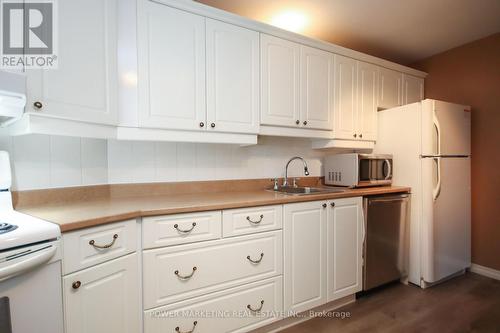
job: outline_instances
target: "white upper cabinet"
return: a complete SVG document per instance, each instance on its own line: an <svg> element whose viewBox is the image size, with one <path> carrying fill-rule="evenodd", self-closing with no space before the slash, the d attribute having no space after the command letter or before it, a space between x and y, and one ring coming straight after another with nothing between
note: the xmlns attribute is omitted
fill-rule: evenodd
<svg viewBox="0 0 500 333"><path fill-rule="evenodd" d="M300 115L301 125L307 128L329 130L333 130L333 100L334 92L333 88L334 58L333 54L325 51L305 46L301 46L300 74Z"/></svg>
<svg viewBox="0 0 500 333"><path fill-rule="evenodd" d="M259 87L259 36L257 32L169 7L165 5L149 1L143 1L139 17L138 53L139 57L139 127L218 132L247 133L258 133Z"/></svg>
<svg viewBox="0 0 500 333"><path fill-rule="evenodd" d="M142 127L192 130L205 127L206 117L205 82L205 18L150 1L144 1L139 3L143 12L139 14L138 35L139 105L139 126Z"/></svg>
<svg viewBox="0 0 500 333"><path fill-rule="evenodd" d="M337 139L375 141L377 134L377 118L378 88L378 67L374 65L362 62L346 57L335 55L335 97L334 120L334 138Z"/></svg>
<svg viewBox="0 0 500 333"><path fill-rule="evenodd" d="M354 135L356 131L356 119L357 83L357 64L356 60L342 56L336 54L335 59L335 97L334 120L334 136L338 139L354 139Z"/></svg>
<svg viewBox="0 0 500 333"><path fill-rule="evenodd" d="M357 78L357 96L357 129L355 135L358 139L365 140L375 141L377 137L377 113L378 91L378 67L374 65L358 61Z"/></svg>
<svg viewBox="0 0 500 333"><path fill-rule="evenodd" d="M333 87L334 57L332 53L288 41L277 37L261 34L261 124L286 127L327 130L333 130L333 100L334 92Z"/></svg>
<svg viewBox="0 0 500 333"><path fill-rule="evenodd" d="M378 107L384 109L396 107L402 105L402 80L403 76L402 73L396 71L381 67L379 70L379 94Z"/></svg>
<svg viewBox="0 0 500 333"><path fill-rule="evenodd" d="M299 127L300 122L299 115L299 89L300 55L300 45L286 40L263 34L261 36L261 124L266 125L293 127Z"/></svg>
<svg viewBox="0 0 500 333"><path fill-rule="evenodd" d="M117 102L117 22L118 0L66 0L58 2L58 48L57 52L58 62L58 69L27 69L27 81L28 99L26 111L61 118L86 122L105 124L116 124L118 119Z"/></svg>
<svg viewBox="0 0 500 333"><path fill-rule="evenodd" d="M326 201L307 202L284 205L284 310L301 312L326 303L326 227L327 209Z"/></svg>
<svg viewBox="0 0 500 333"><path fill-rule="evenodd" d="M362 197L352 198L340 199L329 202L328 207L327 232L327 301L329 302L355 293L362 290L363 245L364 237L364 223L362 213Z"/></svg>
<svg viewBox="0 0 500 333"><path fill-rule="evenodd" d="M209 130L228 132L253 133L258 133L259 127L259 89L260 85L259 78L259 34L253 31L211 19L207 19L206 24L207 102L207 123Z"/></svg>
<svg viewBox="0 0 500 333"><path fill-rule="evenodd" d="M403 104L409 104L413 103L418 102L424 99L424 79L416 77L409 75L403 74Z"/></svg>

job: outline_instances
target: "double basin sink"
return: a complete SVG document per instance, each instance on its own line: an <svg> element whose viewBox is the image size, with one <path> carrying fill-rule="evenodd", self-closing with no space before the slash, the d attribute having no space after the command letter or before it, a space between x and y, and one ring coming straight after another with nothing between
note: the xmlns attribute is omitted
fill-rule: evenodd
<svg viewBox="0 0 500 333"><path fill-rule="evenodd" d="M344 188L337 188L315 187L307 187L281 186L276 189L270 189L270 191L283 194L292 195L308 195L312 194L333 193L342 193L348 190Z"/></svg>

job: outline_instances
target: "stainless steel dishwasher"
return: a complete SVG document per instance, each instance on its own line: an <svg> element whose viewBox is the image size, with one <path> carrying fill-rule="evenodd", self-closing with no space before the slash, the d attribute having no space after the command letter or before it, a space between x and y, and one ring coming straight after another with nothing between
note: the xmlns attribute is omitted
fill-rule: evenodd
<svg viewBox="0 0 500 333"><path fill-rule="evenodd" d="M408 273L409 240L410 218L410 194L405 194L373 196L364 198L365 235L364 248L363 290L368 290L380 286L389 282L407 277Z"/></svg>

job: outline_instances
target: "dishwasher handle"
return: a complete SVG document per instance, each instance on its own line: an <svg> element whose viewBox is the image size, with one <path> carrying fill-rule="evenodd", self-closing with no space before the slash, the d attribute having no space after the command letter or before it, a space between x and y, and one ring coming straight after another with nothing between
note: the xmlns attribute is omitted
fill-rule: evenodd
<svg viewBox="0 0 500 333"><path fill-rule="evenodd" d="M388 202L395 202L400 201L406 199L410 197L410 194L404 194L402 195L386 197L369 198L368 201L371 205L371 203Z"/></svg>

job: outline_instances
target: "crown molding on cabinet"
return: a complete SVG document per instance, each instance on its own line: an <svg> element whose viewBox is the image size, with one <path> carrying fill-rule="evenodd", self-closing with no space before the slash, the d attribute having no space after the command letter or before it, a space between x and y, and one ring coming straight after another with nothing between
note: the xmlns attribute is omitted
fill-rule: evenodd
<svg viewBox="0 0 500 333"><path fill-rule="evenodd" d="M282 38L305 45L345 56L391 69L418 77L425 78L427 73L377 57L366 54L324 41L319 40L308 37L272 26L268 24L256 21L231 13L193 1L165 0L152 0L155 2L164 4L169 6L196 14L233 24L245 28Z"/></svg>

